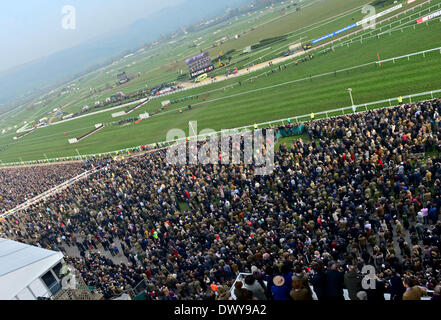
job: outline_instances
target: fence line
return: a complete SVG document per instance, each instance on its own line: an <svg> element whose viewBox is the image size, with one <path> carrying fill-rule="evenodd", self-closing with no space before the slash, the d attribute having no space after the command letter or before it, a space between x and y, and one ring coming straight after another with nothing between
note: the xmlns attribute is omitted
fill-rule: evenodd
<svg viewBox="0 0 441 320"><path fill-rule="evenodd" d="M105 168L105 167L99 169L94 169L84 172L77 176L66 181L59 185L55 186L31 199L28 200L3 214L0 215L0 219L10 215L22 210L26 209L32 205L40 201L44 200L48 197L66 188L76 182L82 179L86 178L92 174L97 172Z"/></svg>
<svg viewBox="0 0 441 320"><path fill-rule="evenodd" d="M428 14L434 7L441 7L441 2L428 8L426 8L401 19L398 21L394 21L387 25L379 27L379 33L371 35L373 31L366 31L366 35L369 32L371 36L367 36L363 39L363 34L345 41L332 45L332 47L341 47L350 43L358 42L360 38L363 40L369 39L388 33L396 31L407 28L417 26L415 25L408 26L406 27L404 26L410 22L416 22L410 17L414 16L418 16L417 17L421 16L424 11L428 10ZM406 23L398 25L399 26L392 27L392 25L398 22L401 23L401 21L406 19L410 19ZM381 28L382 29L389 26L390 29L382 32ZM345 36L335 41L337 42L347 37ZM382 21L378 24L380 24L384 21ZM322 50L322 52L326 50Z"/></svg>
<svg viewBox="0 0 441 320"><path fill-rule="evenodd" d="M148 150L154 150L160 147L167 147L172 144L182 142L188 139L205 139L210 136L222 134L228 132L235 132L242 130L254 129L254 127L261 128L268 127L275 124L284 124L288 121L294 120L298 122L305 120L313 120L310 114L305 114L266 122L228 129L223 129L219 131L204 135L192 136L191 137L171 140L146 144ZM29 161L23 161L11 163L1 163L2 167L23 165L30 164L35 164L48 163L99 158L105 156L114 156L125 153L138 151L141 150L141 146L134 146L118 150L93 154L63 157L49 159L45 159ZM372 102L364 103L356 105L356 111L361 112L368 111L368 107L381 104L388 103L389 107L393 107L392 101L398 101L398 97L394 97ZM314 116L324 116L324 118L331 118L334 113L346 114L345 111L350 110L353 114L353 106L344 107L322 111L313 113ZM417 97L430 95L432 100L436 94L441 93L441 89L435 90L419 93L402 96L401 99L409 99L409 102L412 103L412 98Z"/></svg>
<svg viewBox="0 0 441 320"><path fill-rule="evenodd" d="M165 148L175 143L183 143L191 139L204 140L210 137L225 133L232 134L236 134L241 131L252 130L263 127L270 127L271 125L282 124L282 125L294 119L296 123L303 122L302 119L314 122L315 116L319 116L324 115L324 118L332 118L344 115L346 110L350 110L350 113L362 113L369 111L368 106L377 105L389 102L389 107L382 107L385 108L392 108L397 106L391 104L392 100L397 100L398 97L357 105L355 109L364 107L364 110L356 111L354 112L354 106L333 109L305 115L296 116L289 118L275 120L257 124L243 126L231 129L224 129L210 134L193 136L186 138L178 139L156 143L153 145L163 145ZM107 168L107 166L100 168L87 171L59 185L54 187L31 199L10 210L6 213L0 216L2 218L19 211L23 210L36 203L66 188L72 184L97 172ZM403 99L409 99L411 104L412 97L426 96L430 95L432 100L435 96L434 94L441 93L441 89L430 91L399 97ZM130 148L104 153L107 154L115 154L128 151L137 147ZM95 155L84 155L80 158L87 157L95 157ZM340 115L329 116L328 114L339 113L343 113ZM161 150L155 148L149 151L156 151ZM46 162L51 162L50 159Z"/></svg>
<svg viewBox="0 0 441 320"><path fill-rule="evenodd" d="M132 101L105 109L63 120L48 124L38 128L42 128L59 124L98 114L107 112L141 102L154 99L166 97L170 95L175 94L206 85L202 83L199 83L192 86L175 90L156 96L151 96ZM393 61L405 58L410 58L410 57L422 54L425 58L425 54L430 52L439 50L441 55L441 47L439 47L430 49L388 59L366 63L365 64L334 71L337 73L351 70L375 64L386 62ZM335 72L322 73L324 74L314 75L309 78L304 78L290 81L280 84L274 86L277 86L298 82L307 80L311 78L315 78L333 74ZM234 83L220 88L211 90L206 92L214 92L223 90L238 85ZM269 73L269 72L264 72L255 76L245 80L246 81L258 78ZM274 63L279 64L292 59L296 56L289 56L282 60ZM230 75L230 79L245 75L246 74L238 74ZM266 68L266 64L253 71L255 71ZM331 47L341 47L346 43L342 43ZM198 93L191 96L183 97L186 98L200 95L204 93ZM26 132L33 129L25 129L20 132ZM284 64L289 65L295 63L295 61ZM113 124L118 122L114 121L106 124ZM306 54L306 52L297 55L300 56ZM371 36L376 37L377 35ZM324 50L319 52L324 52ZM268 88L275 87L272 86ZM19 129L17 133L21 130Z"/></svg>
<svg viewBox="0 0 441 320"><path fill-rule="evenodd" d="M332 44L336 41L339 41L354 34L355 33L352 33L344 36L339 39L330 41L315 48L316 49L313 48L314 51L322 47L324 47L330 45L332 48L337 47L341 47L346 44L347 44L347 42L343 42L335 45ZM386 18L386 19L376 23L380 24L391 19L414 10L414 9L431 2L432 1L427 1L423 3L414 7L406 10L398 14L393 17ZM196 88L203 85L204 84L200 83L199 84L189 87L178 90L174 92L173 93L176 93ZM432 8L441 6L441 2L428 8L422 10L410 16L416 15L420 15L420 13L426 11L424 10L429 10L429 13ZM276 62L273 64L277 64L285 62L286 60L290 60L296 57L294 56L287 56L285 60ZM215 89L207 92L212 92L221 90L225 88L234 86L236 84L232 84L221 88ZM249 79L254 79L264 75L268 72L265 72ZM236 75L232 75L230 76L231 78L241 76L245 74L238 74ZM302 52L299 56L300 58L300 56L308 54L308 52ZM362 31L366 31L364 29L360 29L355 32L356 33L358 33ZM256 70L254 71L258 71L260 69L268 67L266 66L261 66L263 67ZM295 63L295 61L285 64L288 65ZM372 37L368 37L371 38L375 37L378 35L373 35ZM325 49L318 52L323 52L327 50ZM389 30L384 33L387 33L393 30ZM390 24L390 26L394 23L396 23L396 21ZM441 48L436 48L432 50L440 49L441 49ZM351 69L344 69L344 71L349 70ZM423 55L423 51L419 52ZM402 19L407 19L408 17L404 18ZM412 55L415 55L419 53L417 53L416 53ZM281 52L285 50L280 51ZM369 38L364 38L367 39ZM366 65L361 65L364 66ZM352 67L355 68L357 67Z"/></svg>
<svg viewBox="0 0 441 320"><path fill-rule="evenodd" d="M425 54L430 52L439 50L441 55L441 47L436 47L438 48L434 48L409 54L402 56L394 57L387 59L378 61L374 61L359 65L321 74L315 75L308 77L288 81L261 88L254 89L249 91L246 91L239 93L210 100L210 102L213 102L234 97L260 91L274 88L286 85L304 81L343 72L361 68L371 65L379 65L377 64L393 61L394 64L396 59L397 60L405 58L409 58L412 56L423 55L425 58ZM229 85L210 91L209 92L219 91L227 88L237 86L237 82ZM265 72L245 80L243 81L249 81L270 73L270 71ZM163 115L167 113L174 112L178 111L180 109L174 109L163 112L157 116ZM197 106L202 104L205 102L199 102L192 105ZM116 123L119 121L113 121L115 122L106 123L111 125ZM295 63L294 61L284 64L289 65ZM276 64L284 62L280 61Z"/></svg>
<svg viewBox="0 0 441 320"><path fill-rule="evenodd" d="M294 80L293 80L267 87L255 89L257 91L267 89L289 84L308 80L312 78L317 78L325 76L361 68L371 65L393 61L395 63L396 60L407 58L414 56L421 55L425 56L426 53L437 51L441 52L441 47L434 48L405 55L367 63L334 71ZM126 103L122 105L112 107L76 117L63 120L43 126L42 128L85 117L114 110L120 108L136 103L140 102L164 97L201 86L203 84L197 84L199 85L180 89L156 96L145 98ZM238 85L235 83L206 92L212 92L219 91ZM245 80L246 81L258 78L270 72L268 71ZM239 74L229 76L232 78L243 76L243 74ZM200 95L204 93L198 93L191 96L183 97L186 98ZM111 122L105 124L110 125L118 123L118 121ZM296 62L294 61L286 63L286 65L290 65ZM219 99L225 99L233 96L217 98ZM239 93L239 95L249 93L249 91L247 92ZM179 109L174 109L167 112L176 111ZM275 64L283 63L285 61L280 61ZM260 69L268 67L263 65ZM195 106L201 104L201 102L193 105ZM24 130L25 132L32 129ZM211 100L212 102L217 100ZM286 60L293 59L291 58ZM258 69L254 71L260 70Z"/></svg>
<svg viewBox="0 0 441 320"><path fill-rule="evenodd" d="M97 112L91 113L85 115L81 115L73 118L67 119L64 120L66 121L59 121L48 125L58 124L63 122L72 120L99 113L108 111L126 106L126 105L136 103L144 99L145 98L142 98L131 102L128 102L122 105L118 105L105 110L101 110ZM156 98L165 97L169 95L196 88L204 85L203 83L199 83L192 86L185 88L180 89L156 96L150 97L152 99ZM334 40L319 46L321 47L325 45L327 45L334 42L336 40ZM240 75L231 75L231 77L236 76L241 76L242 74ZM420 4L419 6L426 4L426 2L425 3ZM257 59L252 61L252 62L260 59L261 61L261 58ZM429 3L432 1L430 0L426 1ZM211 90L213 91L208 91L210 92L217 91L215 90ZM358 30L358 32L364 30ZM390 19L391 18L387 19L386 20L386 21ZM257 54L256 52L254 55ZM257 71L259 70L254 70ZM216 89L219 90L221 89Z"/></svg>
<svg viewBox="0 0 441 320"><path fill-rule="evenodd" d="M131 104L138 102L146 98L142 98L137 100L120 105L115 106L108 109L101 110L87 114L64 120L49 124L47 126L58 124L65 122L100 113L105 112L124 107ZM156 96L150 97L152 99L169 96L169 95L182 92L188 90L196 88L205 84L200 83L195 85L185 88L180 89ZM375 24L380 24L384 22L388 21L393 18L397 17L410 11L414 11L415 8L421 7L427 3L432 2L429 0L425 2L403 11L399 13L392 17L389 17ZM339 39L330 41L317 47L316 49L323 47L327 45L332 44L332 48L337 47L343 46L346 42L341 43L333 46L334 41L338 41L350 36L359 32L364 31L364 29L360 29L353 33L344 36ZM400 20L401 23L401 20L409 18L414 15L417 15L427 10L429 13L432 8L441 6L441 4L436 4L420 11ZM234 86L234 84L210 91L209 92L217 91L229 87ZM392 30L394 28L391 27L396 21L390 24L391 30L381 33L378 35L397 30ZM253 78L257 78L265 73L263 73ZM242 74L238 75L232 75L232 77L237 76L242 76ZM285 61L280 61L276 63L284 62ZM373 36L368 38L375 37ZM324 52L325 50L320 51ZM289 57L292 59L293 57ZM258 69L254 71L258 71Z"/></svg>
<svg viewBox="0 0 441 320"><path fill-rule="evenodd" d="M348 34L344 35L337 39L331 40L315 47L311 50L315 51L322 48L327 46L336 47L341 46L347 42L349 42L349 40L340 44L334 45L334 42L338 42L357 34L366 30L362 28ZM407 9L385 19L375 23L375 25L380 25L385 22L387 22L392 19L397 18L403 14L407 14L409 12L422 7L427 4L430 4L432 0L429 0ZM284 51L279 48L267 54L263 57L275 52L280 53ZM414 15L427 10L427 8L413 14ZM390 23L389 26L396 22L396 21ZM438 5L433 5L430 9ZM325 51L327 49L320 51L319 52ZM352 39L350 42L352 43ZM381 32L381 27L380 30Z"/></svg>
<svg viewBox="0 0 441 320"><path fill-rule="evenodd" d="M184 88L162 94L159 96L154 96L150 98L153 99L162 97L166 97L170 95L197 88L201 86L204 86L206 84L200 83ZM426 4L431 2L431 0L429 0L414 7L406 10L392 17L389 17L377 23L378 24L380 24L391 19L399 16L413 10ZM416 15L427 10L431 11L429 10L434 7L438 6L441 4L437 4L418 12L412 15ZM337 40L333 40L319 46L317 49L324 46L329 45L334 43L334 41L339 41ZM207 92L211 92L218 91L224 88L234 86L234 84L230 85L217 89ZM244 75L244 74L236 75L230 75L230 78L232 78ZM341 38L340 39L340 40L344 38L352 35L353 34L348 34ZM334 45L332 46L334 47L343 45L343 42L342 44ZM356 32L357 33L362 31L366 31L363 29L361 29ZM141 100L143 99L141 99L133 102L128 102L131 103L135 103ZM276 64L280 63L285 61L279 61L281 62L276 62ZM295 58L293 57L289 57L291 59L285 59L288 60ZM302 53L307 55L307 52ZM263 69L267 66L262 66ZM262 68L258 68L260 69L254 70L257 71ZM396 22L392 22L391 25L394 23ZM198 95L203 93L198 93L200 94L195 94ZM264 73L260 74L263 75ZM400 21L402 20L401 18ZM258 60L253 60L256 61Z"/></svg>

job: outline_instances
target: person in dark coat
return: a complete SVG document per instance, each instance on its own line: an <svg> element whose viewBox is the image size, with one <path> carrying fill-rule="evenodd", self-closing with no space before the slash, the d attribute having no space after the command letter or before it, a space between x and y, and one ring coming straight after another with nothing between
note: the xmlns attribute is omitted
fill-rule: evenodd
<svg viewBox="0 0 441 320"><path fill-rule="evenodd" d="M234 295L235 293L236 299L237 300L249 300L249 297L252 296L252 293L248 290L244 288L243 289L243 284L241 281L237 281L235 284Z"/></svg>
<svg viewBox="0 0 441 320"><path fill-rule="evenodd" d="M274 300L291 300L290 294L291 286L292 285L287 285L283 276L278 275L273 278L273 286L271 287L271 291L274 298Z"/></svg>
<svg viewBox="0 0 441 320"><path fill-rule="evenodd" d="M311 265L313 272L313 273L310 277L310 282L313 287L313 288L318 300L324 300L325 298L326 282L326 276L324 272L323 271L321 264L314 262Z"/></svg>
<svg viewBox="0 0 441 320"><path fill-rule="evenodd" d="M344 300L343 288L344 284L344 273L340 270L337 269L337 265L334 261L329 262L330 268L325 274L326 278L325 291L325 296L326 300Z"/></svg>
<svg viewBox="0 0 441 320"><path fill-rule="evenodd" d="M357 270L355 266L351 265L348 266L348 271L345 273L344 278L344 284L347 290L348 290L349 298L352 300L359 300L357 297L357 293L362 290L362 282L363 276L357 272Z"/></svg>
<svg viewBox="0 0 441 320"><path fill-rule="evenodd" d="M377 277L375 280L375 289L369 289L365 290L367 294L367 300L370 301L384 301L385 299L384 295L386 292L385 282L380 280Z"/></svg>
<svg viewBox="0 0 441 320"><path fill-rule="evenodd" d="M390 285L388 289L391 295L391 300L397 301L401 301L404 293L406 289L403 284L400 275L396 272L390 280Z"/></svg>
<svg viewBox="0 0 441 320"><path fill-rule="evenodd" d="M431 300L436 301L441 301L441 285L437 285L434 290L433 296L432 296Z"/></svg>

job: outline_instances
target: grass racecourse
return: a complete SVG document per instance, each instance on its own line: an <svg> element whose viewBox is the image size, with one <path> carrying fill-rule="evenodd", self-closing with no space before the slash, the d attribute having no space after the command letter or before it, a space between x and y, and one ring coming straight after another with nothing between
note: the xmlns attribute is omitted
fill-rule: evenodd
<svg viewBox="0 0 441 320"><path fill-rule="evenodd" d="M174 94L165 98L154 99L144 106L124 118L132 118L146 112L152 113L160 108L161 101L196 96L198 97L170 105L167 109L139 122L120 125L112 123L122 118L112 118L112 113L129 109L105 112L39 129L19 140L13 140L15 130L0 136L0 159L3 164L21 161L77 156L77 151L81 154L98 154L166 140L169 129L178 128L189 134L188 121L198 121L198 131L208 128L215 130L232 128L349 106L351 103L346 88L352 88L354 100L357 105L388 98L441 89L441 79L439 75L441 63L441 49L428 53L377 64L378 56L383 60L435 48L441 47L441 23L438 18L417 26L412 15L427 15L422 10L440 4L439 0L431 3L406 15L386 22L374 30L368 30L336 43L342 44L324 54L321 49L313 51L314 58L296 65L293 60L281 64L281 71L276 65L239 77ZM352 12L362 17L361 8L357 14L354 10L367 1L354 1L349 9L340 0L327 0L323 5L333 2L340 4L332 11L323 12L323 19L329 22L304 35L302 30L312 29L311 24L319 19L311 19L309 23L300 21L298 26L290 26L293 35L310 37L323 35L343 27L352 21ZM105 128L76 144L69 144L68 139L79 137L94 129L96 123L105 123ZM312 4L307 10L320 10L319 4ZM268 14L266 22L275 17ZM192 104L192 110L187 110L187 104ZM208 94L204 103L201 96ZM409 8L403 0L403 9ZM433 7L430 12L440 10ZM270 50L279 50L275 46ZM241 42L239 48L246 44ZM28 112L35 113L37 109Z"/></svg>

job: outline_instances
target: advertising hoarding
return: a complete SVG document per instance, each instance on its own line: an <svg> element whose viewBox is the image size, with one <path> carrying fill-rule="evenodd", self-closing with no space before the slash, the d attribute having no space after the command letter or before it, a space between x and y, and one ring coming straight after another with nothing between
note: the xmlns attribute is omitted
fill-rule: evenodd
<svg viewBox="0 0 441 320"><path fill-rule="evenodd" d="M403 5L399 4L377 14L350 25L337 31L331 33L327 35L321 37L312 41L312 44L314 44L322 41L335 36L346 31L356 27L364 25L370 21L374 20L385 15L386 15L403 7Z"/></svg>
<svg viewBox="0 0 441 320"><path fill-rule="evenodd" d="M438 11L437 11L433 13L419 19L416 20L417 24L423 23L432 19L436 17L441 16L441 10L440 10Z"/></svg>

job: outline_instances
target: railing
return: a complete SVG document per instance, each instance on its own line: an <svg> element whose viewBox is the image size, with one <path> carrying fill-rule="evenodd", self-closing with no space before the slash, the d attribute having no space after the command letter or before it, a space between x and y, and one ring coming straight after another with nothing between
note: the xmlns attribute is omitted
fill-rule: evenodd
<svg viewBox="0 0 441 320"><path fill-rule="evenodd" d="M141 98L141 99L125 103L126 104L114 106L110 108L87 114L64 120L59 121L52 124L57 124L91 115L116 109L121 108L126 106L140 101L145 98ZM179 89L162 94L158 96L150 96L151 99L159 98L182 92L188 90L196 88L204 85L203 83L199 83L193 85L189 87ZM349 34L344 36L336 40L332 40L317 47L313 49L315 50L330 45L334 48L335 47L342 46L347 43L341 43L333 46L334 41L339 41L354 34L365 30L361 29ZM408 9L384 20L379 22L379 24L406 13L409 11L413 11L417 8L431 2L430 0ZM281 63L287 60L293 59L294 55L286 58L279 61L275 63ZM437 4L429 8L425 9L422 11L429 10L433 7L440 6L441 4ZM231 78L244 75L242 74L237 74L235 75L230 75L230 79ZM402 57L407 57L423 53L423 52L413 54L404 56ZM441 48L436 48L436 49L424 51L427 52L439 49L441 53ZM381 61L381 62L392 61L393 58L390 59ZM266 68L266 66L262 66L254 71L264 68ZM309 52L305 52L299 55L300 56L308 53ZM394 30L390 30L385 33L389 32ZM394 59L399 59L398 57Z"/></svg>
<svg viewBox="0 0 441 320"><path fill-rule="evenodd" d="M342 72L349 71L361 68L371 65L378 65L378 64L392 61L394 64L396 60L407 58L409 60L411 56L415 56L422 55L424 58L427 53L439 51L441 55L441 47L438 47L430 49L416 52L401 56L394 57L382 60L369 62L364 64L359 65L329 72L300 79L288 81L282 84L289 84L301 81L309 80L312 78L316 78L331 75ZM249 79L255 79L266 74L263 73ZM288 65L295 63L295 61L285 64Z"/></svg>
<svg viewBox="0 0 441 320"><path fill-rule="evenodd" d="M426 54L437 51L441 52L441 47L437 47L430 49L412 53L405 55L399 56L377 61L374 61L359 65L316 75L309 77L293 80L254 90L255 91L259 91L269 89L299 82L336 74L362 68L367 66L380 64L392 61L394 64L396 60L407 58L409 61L410 57L421 55L425 57ZM68 121L88 116L113 110L128 105L127 104L118 106L88 114L82 115L75 118L59 121L49 125L55 125L64 121ZM189 87L169 92L163 95L151 97L152 99L159 98L191 89L204 85L205 84L199 83L199 84ZM286 57L285 57L274 63L274 65L280 64L293 59L309 53L301 52L300 53ZM231 88L237 85L237 83L233 83L219 88L208 91L210 93L224 90L227 88ZM259 78L267 74L271 73L271 71L267 71L247 79L244 81L251 81ZM254 69L254 72L269 67L265 64L263 64L259 67ZM245 72L231 75L228 77L233 78L243 76ZM204 93L198 93L193 95L185 97L183 98L193 98ZM212 100L211 102L222 99L229 98L232 96L228 96ZM284 64L287 66L295 63L297 61L293 61ZM106 124L111 125L118 123L118 121L114 121ZM200 102L193 105L196 106L201 104L204 102ZM176 111L179 109L171 110L172 111ZM245 94L250 92L244 92Z"/></svg>
<svg viewBox="0 0 441 320"><path fill-rule="evenodd" d="M375 64L385 63L392 61L394 64L396 60L407 58L408 60L413 56L422 55L425 57L427 53L439 51L441 55L441 47L439 47L412 53L405 55L367 63L360 65L317 75L307 78L293 80L267 87L258 89L261 90L268 89L306 80L326 76L333 74L352 70ZM61 158L61 161L72 160L78 160L78 156L72 156L68 157L64 157L50 159L29 161L25 162L24 161L4 164L1 160L0 162L0 166L12 166L38 163L59 162ZM150 97L153 99L176 93L193 88L194 87L175 90L164 95ZM433 99L433 94L439 92L439 90L434 90L434 91L406 96L410 98L422 95L427 95L430 93ZM104 154L125 152L131 149L138 148L136 147L128 148L104 153ZM125 104L108 109L97 111L96 113L106 112L116 108L120 108L129 104ZM371 103L372 104L388 102L390 104L392 99L393 100L397 98L384 100ZM224 89L228 87L232 87L236 84L231 84L231 85L209 91L212 92ZM81 159L89 157L90 158L95 157L95 155L90 154L88 155L79 155ZM247 80L256 79L266 74L262 73ZM73 120L71 119L60 121L49 125L54 125L66 121ZM72 119L76 119L80 117L85 117L93 114L86 114ZM138 100L141 101L147 101L149 98ZM109 123L109 126L118 122L115 122ZM289 65L295 62L295 61L285 64ZM304 117L305 116L300 116L296 118ZM369 105L369 104L364 104L364 106ZM232 76L238 76L237 74ZM177 111L176 109L171 111ZM332 112L333 110L328 111Z"/></svg>
<svg viewBox="0 0 441 320"><path fill-rule="evenodd" d="M345 45L345 44L349 43L349 39L348 41L342 43L338 43L338 42L357 34L366 30L362 28L349 33L342 36L337 39L334 39L314 47L311 51L316 51L319 49L329 46L333 48ZM424 2L402 11L396 14L375 23L375 26L396 18L404 14L405 16L409 12L421 7L427 4L430 4L432 0L428 0ZM264 57L272 53L276 52L278 53L274 55L280 54L287 49L277 49L264 56ZM437 4L416 13L416 14L420 14L426 10L430 10L435 7L441 4ZM307 42L312 41L312 39L306 40L304 41ZM391 25L397 21L395 21L390 24ZM361 42L363 39L363 35L360 36L362 37ZM320 51L321 53L327 49ZM384 27L380 27L380 30ZM351 44L353 41L351 38ZM309 50L306 54L309 54ZM408 17L402 18L407 19ZM337 42L338 44L333 45ZM303 32L299 34L303 34ZM262 59L263 57L259 58Z"/></svg>
<svg viewBox="0 0 441 320"><path fill-rule="evenodd" d="M82 115L72 118L59 121L49 125L57 124L96 114L97 113L105 112L124 107L124 106L138 102L143 100L145 98L141 98L141 99L124 104L115 106L108 109L104 109L99 111ZM317 47L313 49L316 50L320 48L331 44L332 48L342 46L347 43L342 43L335 45L333 45L335 41L339 41L343 39L359 32L364 31L364 29L360 29L350 34L348 34L336 40L332 40ZM411 11L413 11L417 8L431 2L431 0L429 0L415 6L379 22L376 24L380 24L394 18ZM152 99L157 98L163 97L198 87L205 84L200 83L189 87L180 89L156 96L151 97ZM407 55L400 57L383 60L380 62L394 61L401 58L406 57L408 58L415 55L422 54L432 51L436 50L440 50L441 54L441 48L432 49L416 53ZM430 10L435 7L440 7L441 4L436 4L429 8L422 10L423 13L426 10ZM231 75L231 77L237 76L241 76L243 74L239 74L235 75ZM292 59L294 57L286 57L286 60ZM286 61L284 60L275 63L280 63ZM390 30L385 32L387 33L394 30ZM263 69L267 66L262 66ZM377 61L372 63L378 63ZM349 68L344 70L350 70ZM365 65L372 64L369 63ZM420 13L416 13L417 15ZM255 78L259 76L253 77Z"/></svg>
<svg viewBox="0 0 441 320"><path fill-rule="evenodd" d="M338 42L344 38L348 38L345 36L339 39L332 41L332 46L333 48L337 47L341 47L348 44L369 39L389 33L404 29L411 27L415 27L417 25L414 25L403 27L401 21L404 20L408 20L404 25L408 24L409 22L413 23L416 21L416 17L423 17L423 12L428 11L427 13L430 13L432 9L441 7L441 3L436 4L417 12L403 18L398 21L394 21L386 26L380 26L379 30L380 33L376 34L373 34L374 31L366 31L366 35L369 32L370 36L363 37L363 34L358 37L348 40L342 42L334 45L334 42ZM415 9L420 8L428 3L430 4L431 1L427 1L399 13L392 18L399 17L401 15L406 14L411 11L415 11ZM388 18L379 22L380 25L384 22L388 22L391 18ZM382 32L383 28L387 27L388 26L391 28ZM398 26L392 27L393 23L394 24L398 22ZM364 29L359 31L365 31ZM411 17L415 16L415 18ZM377 28L375 31L379 29ZM356 39L359 38L359 40Z"/></svg>
<svg viewBox="0 0 441 320"><path fill-rule="evenodd" d="M334 116L349 114L346 111L353 113L353 106L346 107L322 111L313 113L314 117L310 114L300 115L282 119L265 122L256 124L252 124L240 127L220 130L211 134L192 136L187 139L205 139L210 136L223 134L228 132L232 133L244 130L253 130L255 125L259 128L263 128L278 124L283 125L290 121L300 122L305 121L317 120L320 118L331 118ZM106 156L112 156L141 150L141 146L135 146L114 151L83 155L62 157L57 158L29 161L25 161L10 163L1 163L1 167L25 165L33 164L69 161L98 158ZM388 103L390 108L397 105L391 102L398 101L399 97L395 97L357 105L355 111L360 112L369 111L368 107ZM441 89L402 96L403 101L409 99L409 103L412 103L412 98L426 96L430 96L430 99L441 97ZM147 144L146 146L148 150L155 149L162 147L166 147L176 143L184 142L187 138L178 139ZM435 48L440 50L441 48ZM428 50L433 51L434 49Z"/></svg>
<svg viewBox="0 0 441 320"><path fill-rule="evenodd" d="M10 215L25 209L38 202L44 200L48 197L59 192L74 183L89 176L90 175L103 169L95 169L84 172L77 176L64 182L61 184L56 186L25 202L10 210L5 213L0 215L0 219Z"/></svg>
<svg viewBox="0 0 441 320"><path fill-rule="evenodd" d="M143 279L132 289L130 289L128 293L129 293L132 299L140 295L147 287L147 281L144 279Z"/></svg>

